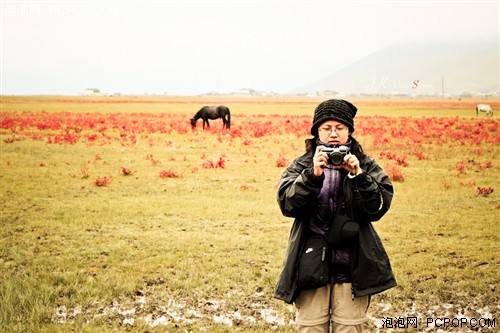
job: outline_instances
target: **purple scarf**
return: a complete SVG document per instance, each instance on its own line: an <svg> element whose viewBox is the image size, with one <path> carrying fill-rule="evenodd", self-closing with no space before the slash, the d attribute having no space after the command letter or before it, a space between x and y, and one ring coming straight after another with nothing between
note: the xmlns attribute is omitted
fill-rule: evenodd
<svg viewBox="0 0 500 333"><path fill-rule="evenodd" d="M315 204L315 208L316 213L309 223L309 228L313 233L323 235L327 234L329 223L333 214L337 209L339 193L338 193L342 183L342 179L339 169L334 169L331 165L327 165L324 170L325 179L319 195ZM317 145L320 146L320 145L328 147L338 147L342 145L326 144L317 139ZM343 145L350 148L351 142Z"/></svg>

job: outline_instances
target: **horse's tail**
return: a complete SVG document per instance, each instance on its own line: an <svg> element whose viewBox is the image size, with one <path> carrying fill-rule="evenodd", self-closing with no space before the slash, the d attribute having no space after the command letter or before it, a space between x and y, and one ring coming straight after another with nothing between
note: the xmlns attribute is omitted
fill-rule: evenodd
<svg viewBox="0 0 500 333"><path fill-rule="evenodd" d="M226 126L229 130L230 128L231 117L229 108L227 108L227 121Z"/></svg>

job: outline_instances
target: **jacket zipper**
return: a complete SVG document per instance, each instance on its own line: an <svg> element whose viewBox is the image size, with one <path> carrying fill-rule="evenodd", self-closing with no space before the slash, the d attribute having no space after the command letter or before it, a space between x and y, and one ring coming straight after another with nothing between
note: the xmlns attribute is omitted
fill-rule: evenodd
<svg viewBox="0 0 500 333"><path fill-rule="evenodd" d="M355 297L354 294L354 285L353 287L354 279L353 269L354 261L353 256L354 252L351 247L350 251L351 251L350 273L351 277L351 297L353 302ZM349 192L345 190L347 186L347 177L346 179L345 177L343 185L342 183L342 188L345 198L344 196L344 201L346 213L347 213L348 209L347 208L347 203L348 201L352 201L352 197L351 197Z"/></svg>

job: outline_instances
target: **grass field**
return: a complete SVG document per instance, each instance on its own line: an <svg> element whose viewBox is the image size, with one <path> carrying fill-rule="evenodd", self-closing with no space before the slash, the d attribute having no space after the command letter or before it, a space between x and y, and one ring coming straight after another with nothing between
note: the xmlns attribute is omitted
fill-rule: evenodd
<svg viewBox="0 0 500 333"><path fill-rule="evenodd" d="M54 96L2 97L0 119L0 185L1 203L0 256L0 332L265 332L269 331L294 332L294 307L270 298L282 264L292 220L282 216L275 199L278 180L287 164L302 153L315 106L323 99L316 98L171 97L82 97ZM368 332L497 332L500 325L499 264L500 180L499 117L474 116L475 100L454 100L352 99L359 108L355 135L366 151L385 168L394 181L395 195L390 212L374 225L387 248L399 286L372 298ZM202 105L222 103L231 108L231 130L221 130L222 120L213 120L209 129L191 128L188 121ZM500 101L488 101L498 114ZM418 328L406 323L416 317Z"/></svg>

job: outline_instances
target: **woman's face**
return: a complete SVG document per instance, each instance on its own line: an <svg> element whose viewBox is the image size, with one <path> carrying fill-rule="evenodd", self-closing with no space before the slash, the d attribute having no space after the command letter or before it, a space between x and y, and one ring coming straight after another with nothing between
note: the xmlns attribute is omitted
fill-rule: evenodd
<svg viewBox="0 0 500 333"><path fill-rule="evenodd" d="M337 121L333 120L328 120L321 124L318 129L318 135L321 142L332 144L346 144L349 139L349 127Z"/></svg>

